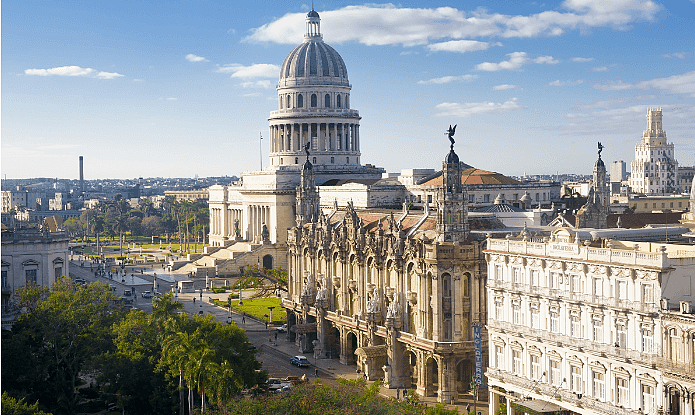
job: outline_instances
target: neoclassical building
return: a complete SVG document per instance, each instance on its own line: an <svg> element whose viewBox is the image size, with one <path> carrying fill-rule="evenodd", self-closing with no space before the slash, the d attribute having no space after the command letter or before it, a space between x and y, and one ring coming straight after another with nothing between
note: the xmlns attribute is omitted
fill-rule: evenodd
<svg viewBox="0 0 695 415"><path fill-rule="evenodd" d="M468 392L474 373L473 325L483 326L486 319L485 294L485 266L481 255L482 245L473 239L469 231L466 194L461 182L462 165L452 147L443 164L443 181L431 212L428 204L418 213L380 209L355 209L351 203L344 209L335 208L327 215L322 215L312 188L314 172L308 155L302 171L303 185L298 191L296 226L288 232L288 297L282 301L288 313L289 341L295 341L301 353L314 352L317 358L339 358L341 363L355 365L371 380L384 378L391 388L408 388L422 395L436 395L441 402L457 401L459 393ZM480 357L482 365L488 358L484 345Z"/></svg>
<svg viewBox="0 0 695 415"><path fill-rule="evenodd" d="M647 194L666 194L679 192L681 187L678 178L678 163L675 157L674 143L668 143L662 123L662 110L649 108L647 112L647 128L644 132L640 142L635 147L635 159L631 164L631 171L630 184L632 192Z"/></svg>
<svg viewBox="0 0 695 415"><path fill-rule="evenodd" d="M240 240L258 244L265 242L283 245L287 238L287 229L294 225L296 189L299 184L305 145L309 143L316 182L321 184L330 180L356 179L361 180L380 179L384 169L361 164L359 112L350 107L350 86L346 66L341 56L323 40L320 30L320 16L313 10L307 14L305 40L290 52L282 64L277 88L278 96L278 110L270 112L269 123L270 166L261 171L242 173L240 182L236 185L224 186L218 185L209 187L210 228L210 246L226 247Z"/></svg>
<svg viewBox="0 0 695 415"><path fill-rule="evenodd" d="M490 415L495 413L503 396L515 411L545 411L588 414L693 414L693 347L692 316L689 309L695 295L690 286L695 269L695 246L682 244L643 242L621 239L633 237L631 230L615 229L609 239L590 229L557 228L549 238L534 238L525 233L503 239L489 238L485 252L488 266L488 326L490 362L487 374L490 387ZM663 229L642 230L663 236Z"/></svg>

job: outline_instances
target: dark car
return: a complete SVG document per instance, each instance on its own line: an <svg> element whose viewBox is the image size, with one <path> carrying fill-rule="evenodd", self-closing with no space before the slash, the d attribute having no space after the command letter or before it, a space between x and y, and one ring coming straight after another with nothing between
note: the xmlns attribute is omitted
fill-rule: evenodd
<svg viewBox="0 0 695 415"><path fill-rule="evenodd" d="M73 281L77 284L82 284L82 285L86 284L86 280L85 280L82 278L77 278Z"/></svg>
<svg viewBox="0 0 695 415"><path fill-rule="evenodd" d="M297 355L299 356L294 356L290 359L290 363L299 367L306 367L310 366L310 364L308 360L305 356Z"/></svg>

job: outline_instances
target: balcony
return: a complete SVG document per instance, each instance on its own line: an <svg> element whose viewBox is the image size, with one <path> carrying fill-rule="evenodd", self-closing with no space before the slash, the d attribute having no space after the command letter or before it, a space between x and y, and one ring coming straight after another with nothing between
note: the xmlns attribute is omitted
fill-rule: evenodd
<svg viewBox="0 0 695 415"><path fill-rule="evenodd" d="M507 322L492 320L488 320L489 331L500 330L508 334L512 334L516 333L528 338L535 338L545 342L559 343L563 346L567 346L579 349L587 352L602 353L607 356L631 361L648 366L654 365L664 360L658 357L660 354L660 349L656 348L650 353L624 348L602 343L598 343L592 340L576 338L559 333L552 333L546 330L538 329L534 329L521 325L515 325Z"/></svg>
<svg viewBox="0 0 695 415"><path fill-rule="evenodd" d="M557 405L569 404L577 407L590 409L594 412L615 415L628 415L643 414L640 412L627 409L616 406L609 402L603 402L585 395L580 398L577 397L576 393L539 381L532 381L526 378L497 369L492 368L488 368L485 375L490 379L494 379L507 384L515 386L522 389L515 391L527 396L531 393L543 396L547 401L555 403ZM523 401L518 401L519 404L523 405ZM510 392L511 388L505 388Z"/></svg>

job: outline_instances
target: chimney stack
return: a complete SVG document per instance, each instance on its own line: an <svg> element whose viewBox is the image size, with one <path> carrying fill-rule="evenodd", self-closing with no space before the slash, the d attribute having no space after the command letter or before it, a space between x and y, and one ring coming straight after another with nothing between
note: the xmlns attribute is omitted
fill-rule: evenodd
<svg viewBox="0 0 695 415"><path fill-rule="evenodd" d="M80 188L80 192L83 193L84 193L84 184L83 165L83 156L79 156L79 172Z"/></svg>

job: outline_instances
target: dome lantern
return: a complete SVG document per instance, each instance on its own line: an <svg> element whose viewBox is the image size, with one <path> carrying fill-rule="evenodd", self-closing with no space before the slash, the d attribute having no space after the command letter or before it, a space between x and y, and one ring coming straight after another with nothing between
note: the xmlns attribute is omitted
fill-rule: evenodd
<svg viewBox="0 0 695 415"><path fill-rule="evenodd" d="M306 20L306 26L305 41L314 38L322 38L320 31L320 18L318 13L314 10L312 4L312 9L307 15Z"/></svg>

